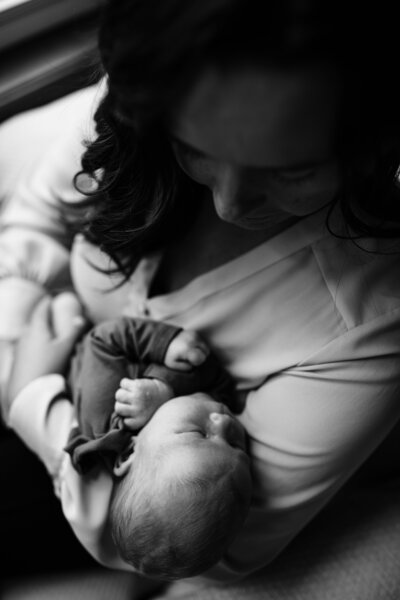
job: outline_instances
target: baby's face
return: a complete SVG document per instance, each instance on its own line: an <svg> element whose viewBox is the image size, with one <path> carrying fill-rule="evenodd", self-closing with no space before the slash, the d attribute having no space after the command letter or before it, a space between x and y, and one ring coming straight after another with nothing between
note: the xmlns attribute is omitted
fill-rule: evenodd
<svg viewBox="0 0 400 600"><path fill-rule="evenodd" d="M149 460L149 465L152 456L161 454L166 467L172 469L174 473L184 475L185 471L201 475L218 478L222 473L232 473L241 489L250 488L250 461L246 451L246 441L244 428L233 416L226 406L211 399L202 393L194 396L174 398L160 407L149 422L141 431L136 439L134 456L136 460Z"/></svg>

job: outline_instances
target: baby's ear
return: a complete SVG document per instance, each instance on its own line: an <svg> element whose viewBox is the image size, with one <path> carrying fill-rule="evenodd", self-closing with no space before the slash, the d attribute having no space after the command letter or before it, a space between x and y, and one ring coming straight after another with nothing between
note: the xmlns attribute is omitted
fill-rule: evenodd
<svg viewBox="0 0 400 600"><path fill-rule="evenodd" d="M116 460L114 465L113 470L114 475L121 478L125 476L129 471L131 467L133 461L134 455L134 449L136 438L132 436L132 445L130 446L131 450L130 452L119 455Z"/></svg>

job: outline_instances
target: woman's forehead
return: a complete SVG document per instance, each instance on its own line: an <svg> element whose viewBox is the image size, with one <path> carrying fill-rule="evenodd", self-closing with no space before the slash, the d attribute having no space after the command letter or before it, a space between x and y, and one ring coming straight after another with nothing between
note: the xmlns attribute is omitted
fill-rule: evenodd
<svg viewBox="0 0 400 600"><path fill-rule="evenodd" d="M304 159L320 159L322 154L332 152L338 89L333 73L318 66L293 70L248 68L228 72L210 68L205 71L187 95L173 116L171 127L173 135L194 148L212 157L250 167L278 167L290 161L298 162Z"/></svg>

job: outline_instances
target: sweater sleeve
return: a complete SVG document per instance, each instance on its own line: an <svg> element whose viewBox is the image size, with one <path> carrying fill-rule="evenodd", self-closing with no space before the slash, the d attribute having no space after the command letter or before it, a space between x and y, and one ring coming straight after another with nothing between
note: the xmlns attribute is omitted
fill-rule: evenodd
<svg viewBox="0 0 400 600"><path fill-rule="evenodd" d="M62 466L66 456L63 450L63 446L74 421L74 409L66 394L64 378L60 375L53 374L38 378L25 387L18 395L11 406L8 425L14 430L32 452L36 454L43 463L53 480L57 484Z"/></svg>
<svg viewBox="0 0 400 600"><path fill-rule="evenodd" d="M249 433L254 479L254 487L251 509L244 527L220 564L208 573L210 578L223 580L236 579L269 564L328 502L339 489L385 438L400 417L400 313L399 309L347 332L299 364L272 377L259 388L249 393L244 413L239 417Z"/></svg>
<svg viewBox="0 0 400 600"><path fill-rule="evenodd" d="M51 104L46 112L46 106L15 117L4 129L0 128L0 146L5 144L4 137L13 141L13 162L10 166L16 173L12 182L2 189L0 223L0 340L14 340L18 338L33 307L48 289L59 290L69 286L69 253L71 237L63 218L60 200L73 204L82 197L73 187L73 178L80 168L80 158L84 149L83 140L91 135L92 126L91 113L97 90L95 86L78 92L60 101L56 112ZM26 125L24 145L29 147L32 155L28 158L22 150L20 162L15 136L21 136L20 120ZM57 128L59 135L55 136L46 135L47 128ZM33 121L39 121L35 127L27 126Z"/></svg>
<svg viewBox="0 0 400 600"><path fill-rule="evenodd" d="M74 408L67 396L64 378L55 374L38 378L23 389L14 401L10 410L9 425L44 464L53 481L55 493L60 499L62 511L78 540L93 558L103 565L120 570L133 571L131 567L120 558L113 542L107 526L109 506L113 488L113 480L106 470L100 468L92 472L87 477L79 475L72 466L69 455L63 451L71 428L76 422Z"/></svg>

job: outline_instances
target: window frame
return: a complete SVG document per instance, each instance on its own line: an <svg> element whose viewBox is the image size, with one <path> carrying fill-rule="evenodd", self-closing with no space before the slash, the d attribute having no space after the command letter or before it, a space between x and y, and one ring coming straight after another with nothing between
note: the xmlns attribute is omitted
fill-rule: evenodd
<svg viewBox="0 0 400 600"><path fill-rule="evenodd" d="M82 87L96 82L100 77L100 61L97 46L97 34L99 17L104 0L29 0L24 3L0 12L0 122L17 113L43 104ZM7 30L7 37L2 35Z"/></svg>

